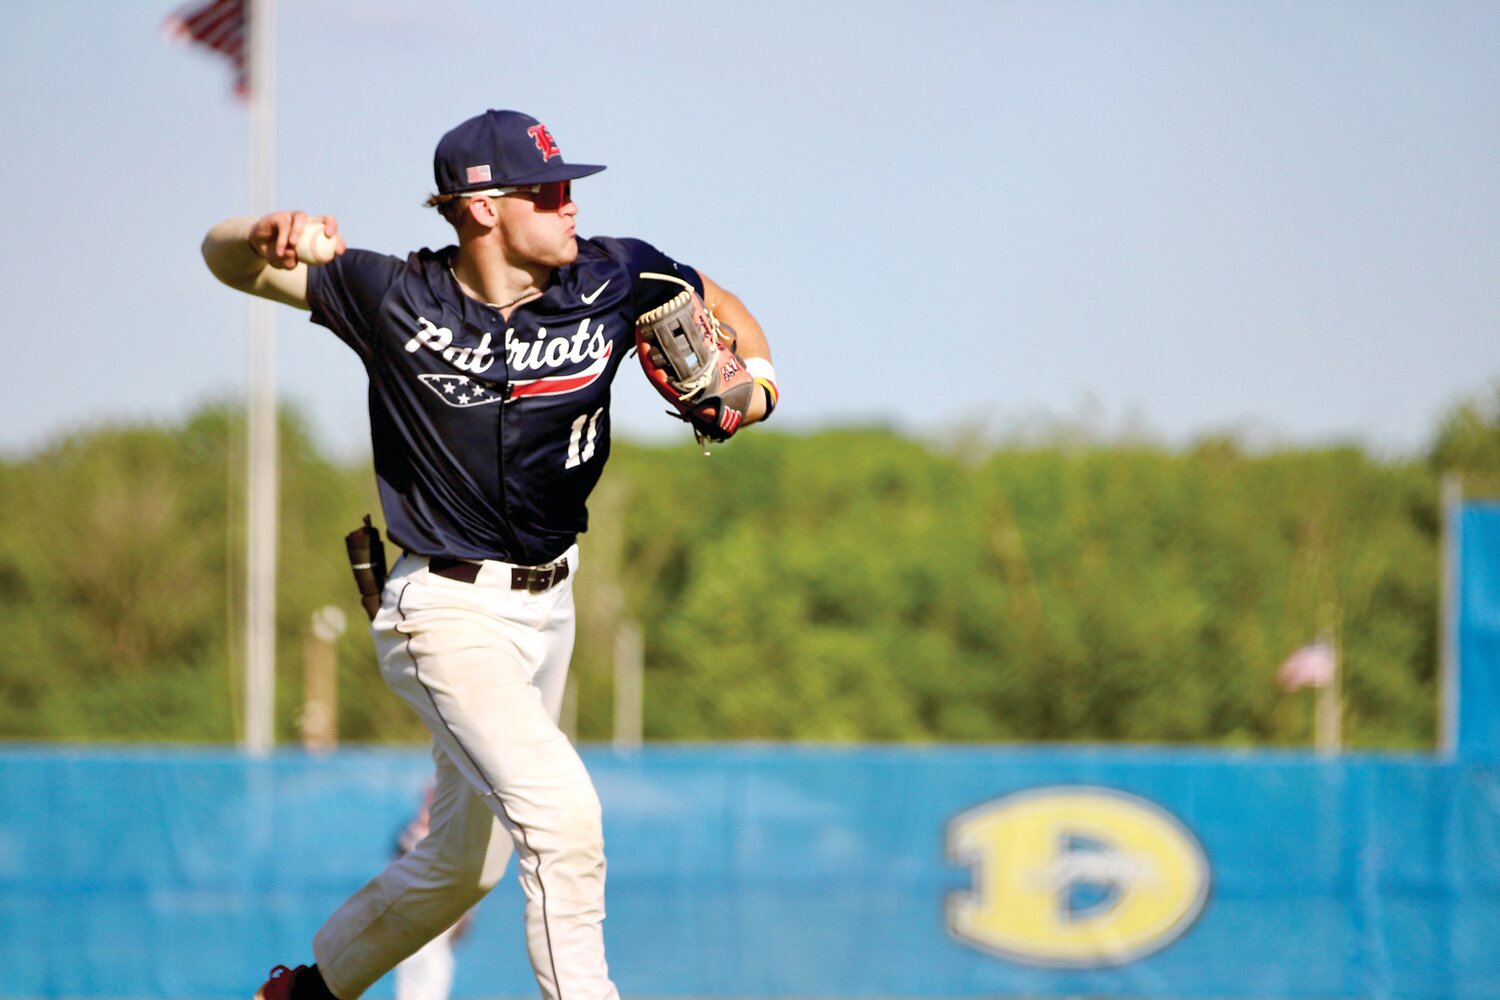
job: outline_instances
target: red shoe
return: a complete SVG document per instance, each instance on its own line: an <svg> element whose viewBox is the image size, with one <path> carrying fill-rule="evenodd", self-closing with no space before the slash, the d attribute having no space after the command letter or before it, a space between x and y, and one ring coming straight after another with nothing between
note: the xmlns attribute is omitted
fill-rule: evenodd
<svg viewBox="0 0 1500 1000"><path fill-rule="evenodd" d="M307 966L299 966L292 970L282 964L272 968L268 979L255 994L254 1000L290 1000L293 985L298 975L306 970Z"/></svg>

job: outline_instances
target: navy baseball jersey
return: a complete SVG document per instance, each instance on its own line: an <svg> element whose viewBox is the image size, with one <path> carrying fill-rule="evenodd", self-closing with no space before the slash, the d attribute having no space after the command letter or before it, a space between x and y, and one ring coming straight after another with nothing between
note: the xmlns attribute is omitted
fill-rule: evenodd
<svg viewBox="0 0 1500 1000"><path fill-rule="evenodd" d="M564 552L587 526L586 499L596 484L610 450L609 385L634 343L634 319L682 290L678 284L640 276L649 272L677 275L702 290L698 274L637 239L580 238L577 261L556 271L544 294L515 308L507 323L497 309L464 295L450 269L456 248L416 251L406 259L355 249L309 272L308 296L313 322L328 327L359 354L368 374L373 460L390 539L413 554L542 565Z"/></svg>

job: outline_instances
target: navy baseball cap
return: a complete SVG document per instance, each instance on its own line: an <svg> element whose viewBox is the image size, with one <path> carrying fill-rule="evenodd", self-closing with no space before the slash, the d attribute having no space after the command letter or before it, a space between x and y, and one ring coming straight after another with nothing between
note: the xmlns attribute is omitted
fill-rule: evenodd
<svg viewBox="0 0 1500 1000"><path fill-rule="evenodd" d="M493 109L462 123L444 135L438 143L434 157L434 173L439 194L453 194L495 187L516 186L570 180L594 174L605 169L603 165L567 164L548 128L535 118L517 111Z"/></svg>

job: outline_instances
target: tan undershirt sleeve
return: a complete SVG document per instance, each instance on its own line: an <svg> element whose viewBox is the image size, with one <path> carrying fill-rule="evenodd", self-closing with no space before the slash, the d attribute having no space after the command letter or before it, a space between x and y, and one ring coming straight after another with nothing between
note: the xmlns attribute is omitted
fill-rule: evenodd
<svg viewBox="0 0 1500 1000"><path fill-rule="evenodd" d="M252 217L234 217L215 225L207 234L202 245L203 257L209 269L220 281L237 290L306 310L310 308L307 296L307 265L300 263L293 269L287 270L273 267L255 252L247 240L255 221Z"/></svg>

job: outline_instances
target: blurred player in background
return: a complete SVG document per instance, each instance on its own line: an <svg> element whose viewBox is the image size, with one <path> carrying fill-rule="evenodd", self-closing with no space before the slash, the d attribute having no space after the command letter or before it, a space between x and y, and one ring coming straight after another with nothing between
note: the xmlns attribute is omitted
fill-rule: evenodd
<svg viewBox="0 0 1500 1000"><path fill-rule="evenodd" d="M605 864L599 799L581 760L557 724L575 630L573 593L586 503L610 452L609 386L635 341L636 320L683 294L684 287L737 332L742 369L756 374L753 391L727 431L765 418L776 403L775 377L762 328L736 296L640 240L577 237L571 182L605 168L567 163L550 131L533 117L512 111L491 111L459 124L439 141L434 160L437 193L429 201L457 231L457 246L399 257L345 248L335 218L286 211L220 222L205 238L204 257L216 277L239 290L305 309L358 353L368 374L373 459L389 537L401 548L372 627L383 678L417 711L433 735L436 775L428 835L343 904L315 935L312 966L277 966L256 995L263 1000L353 1000L404 959L457 922L498 881L514 848L526 901L526 940L533 971L545 1000L617 1000L603 942ZM312 257L322 266L299 264L298 246L312 222L335 239Z"/></svg>
<svg viewBox="0 0 1500 1000"><path fill-rule="evenodd" d="M456 964L454 946L466 934L473 919L473 911L469 910L451 927L439 934L395 968L395 1000L449 1000ZM410 822L398 833L396 844L397 858L413 850L428 834L430 823L430 808L434 787L430 784L425 791L420 809Z"/></svg>

